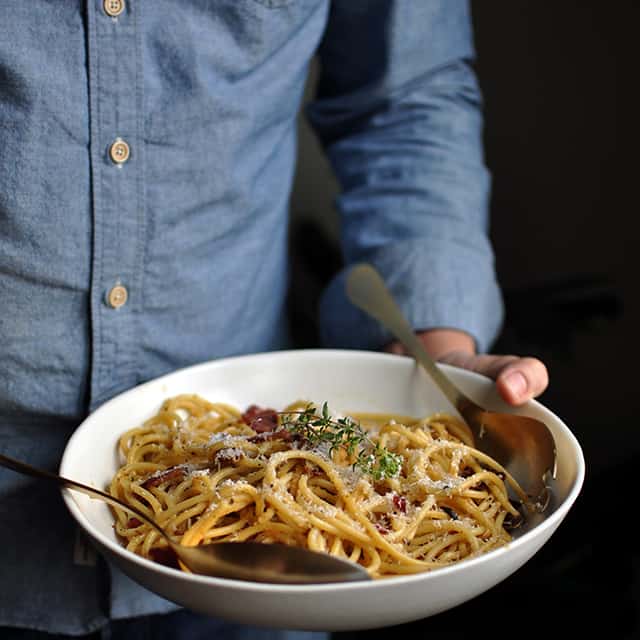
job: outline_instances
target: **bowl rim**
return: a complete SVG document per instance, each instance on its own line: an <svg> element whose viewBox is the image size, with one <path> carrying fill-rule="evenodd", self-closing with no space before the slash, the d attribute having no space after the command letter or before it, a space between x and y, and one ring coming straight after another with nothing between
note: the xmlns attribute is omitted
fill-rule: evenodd
<svg viewBox="0 0 640 640"><path fill-rule="evenodd" d="M61 489L63 499L72 516L89 537L118 558L123 564L132 563L144 570L158 573L170 579L212 587L222 587L234 590L290 594L301 593L322 593L328 591L346 592L363 589L379 589L384 585L396 586L425 582L466 571L475 566L491 562L528 544L532 539L542 536L549 530L553 531L560 524L580 493L585 478L585 460L581 446L573 433L561 418L537 400L531 400L523 407L533 407L552 420L568 441L575 456L575 477L565 497L551 514L527 532L503 546L436 570L389 577L382 580L358 582L300 585L263 583L198 575L172 568L142 557L130 551L92 525L69 489ZM222 367L235 363L273 359L318 357L329 358L366 359L384 361L405 359L408 364L413 361L412 357L365 350L311 348L272 351L232 356L203 362L179 368L124 391L102 404L92 412L79 424L70 437L64 449L59 468L59 474L65 476L65 469L71 465L74 444L86 430L91 430L94 420L124 398L136 394L142 388L163 383L188 373L196 373L200 370ZM439 367L455 376L488 382L489 378L481 374L438 362Z"/></svg>

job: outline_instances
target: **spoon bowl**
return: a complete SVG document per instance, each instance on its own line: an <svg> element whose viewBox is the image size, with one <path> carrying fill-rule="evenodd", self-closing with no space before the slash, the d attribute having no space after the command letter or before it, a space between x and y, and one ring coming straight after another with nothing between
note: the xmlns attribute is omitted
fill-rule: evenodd
<svg viewBox="0 0 640 640"><path fill-rule="evenodd" d="M199 574L247 581L282 584L314 584L358 581L371 579L368 572L358 564L327 554L281 544L270 544L254 542L225 542L189 547L176 542L152 519L140 510L103 491L0 454L0 465L23 474L54 482L65 488L76 490L103 501L113 506L122 508L152 527L165 539L180 561L189 571Z"/></svg>
<svg viewBox="0 0 640 640"><path fill-rule="evenodd" d="M547 507L550 498L549 481L556 476L556 450L554 438L547 426L539 419L508 413L490 411L478 405L460 391L441 370L427 352L399 308L378 272L369 264L363 263L353 267L347 277L346 288L347 296L353 304L385 326L426 371L465 421L477 448L499 462L518 482L530 499L529 510L541 512Z"/></svg>

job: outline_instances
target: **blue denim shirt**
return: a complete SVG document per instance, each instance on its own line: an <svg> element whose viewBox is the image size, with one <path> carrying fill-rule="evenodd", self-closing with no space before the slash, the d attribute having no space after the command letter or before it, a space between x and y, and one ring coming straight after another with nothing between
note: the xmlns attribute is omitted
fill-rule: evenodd
<svg viewBox="0 0 640 640"><path fill-rule="evenodd" d="M467 330L484 351L501 325L500 299L487 232L488 175L482 160L480 97L472 67L473 48L467 3L462 0L128 0L119 16L108 15L103 0L0 0L0 450L37 465L55 469L69 434L83 417L114 394L180 366L228 355L277 349L286 345L284 302L287 286L287 213L296 155L296 120L311 59L317 54L321 68L317 96L306 112L331 160L342 187L338 201L345 263L368 259L380 269L416 329L446 326ZM136 586L121 574L84 554L57 491L0 469L0 623L74 634L97 628L107 620L169 610L174 606ZM341 273L327 289L319 309L323 339L329 347L379 348L389 337L345 302Z"/></svg>

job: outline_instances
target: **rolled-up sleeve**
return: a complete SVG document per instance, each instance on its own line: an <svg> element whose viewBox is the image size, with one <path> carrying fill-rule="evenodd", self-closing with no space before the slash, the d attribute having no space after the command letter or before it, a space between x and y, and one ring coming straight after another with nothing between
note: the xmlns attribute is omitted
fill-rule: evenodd
<svg viewBox="0 0 640 640"><path fill-rule="evenodd" d="M469 7L463 0L374 0L365 2L333 1L327 28L319 51L320 75L316 99L308 107L308 117L327 152L342 188L337 202L345 267L329 285L320 303L320 320L323 342L328 346L352 348L379 348L391 339L387 332L348 302L344 292L344 277L350 265L364 261L372 263L381 273L415 330L447 327L469 332L481 352L488 350L502 323L503 309L488 232L488 199L490 180L483 158L481 96L472 64L474 54Z"/></svg>

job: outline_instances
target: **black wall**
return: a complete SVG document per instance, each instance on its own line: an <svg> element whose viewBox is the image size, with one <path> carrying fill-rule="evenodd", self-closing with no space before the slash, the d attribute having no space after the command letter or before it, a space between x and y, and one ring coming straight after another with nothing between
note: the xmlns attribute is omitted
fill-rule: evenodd
<svg viewBox="0 0 640 640"><path fill-rule="evenodd" d="M500 280L507 296L507 322L504 335L496 348L541 355L551 370L551 387L541 399L559 413L583 440L592 472L640 451L640 431L634 405L638 374L637 329L640 325L637 278L640 271L635 265L637 223L634 92L638 74L633 30L637 27L637 3L619 0L608 2L511 0L506 2L479 0L472 4L475 24L479 74L485 98L487 161L493 173L492 230Z"/></svg>

